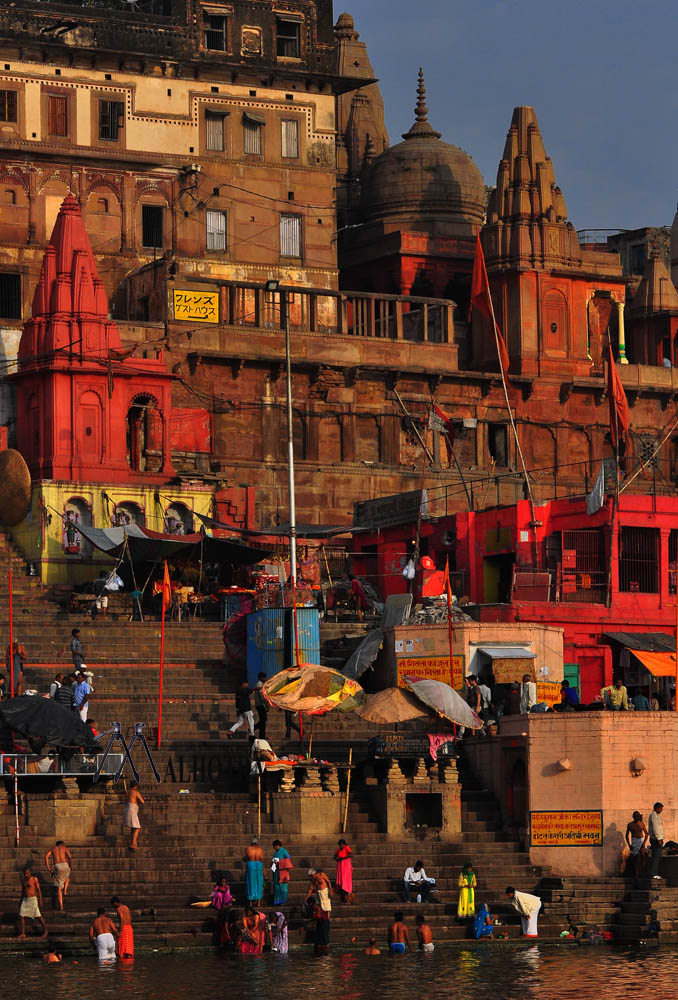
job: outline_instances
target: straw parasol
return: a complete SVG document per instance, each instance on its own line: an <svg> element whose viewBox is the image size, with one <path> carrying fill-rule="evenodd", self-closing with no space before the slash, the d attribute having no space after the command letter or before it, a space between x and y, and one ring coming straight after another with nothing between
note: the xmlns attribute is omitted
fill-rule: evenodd
<svg viewBox="0 0 678 1000"><path fill-rule="evenodd" d="M428 708L411 692L398 687L391 687L368 696L365 702L356 709L356 714L366 721L379 724L389 724L403 722L418 718L431 717L434 713Z"/></svg>

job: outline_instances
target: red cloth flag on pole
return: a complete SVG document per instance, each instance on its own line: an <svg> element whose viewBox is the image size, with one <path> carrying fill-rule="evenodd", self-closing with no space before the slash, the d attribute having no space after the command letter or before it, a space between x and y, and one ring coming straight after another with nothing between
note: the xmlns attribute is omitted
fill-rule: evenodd
<svg viewBox="0 0 678 1000"><path fill-rule="evenodd" d="M453 448L455 432L452 418L440 408L432 398L432 419L429 425L433 428L438 430L444 437L448 461L448 465L451 463L453 455Z"/></svg>
<svg viewBox="0 0 678 1000"><path fill-rule="evenodd" d="M608 344L608 397L610 412L610 427L612 444L619 459L624 459L632 450L629 428L630 421L628 404L623 386L620 379L613 356L611 344Z"/></svg>
<svg viewBox="0 0 678 1000"><path fill-rule="evenodd" d="M506 345L495 319L486 267L479 235L477 233L472 279L469 315L469 321L474 307L489 320L495 333L497 347L500 363L504 376L508 375L509 361Z"/></svg>

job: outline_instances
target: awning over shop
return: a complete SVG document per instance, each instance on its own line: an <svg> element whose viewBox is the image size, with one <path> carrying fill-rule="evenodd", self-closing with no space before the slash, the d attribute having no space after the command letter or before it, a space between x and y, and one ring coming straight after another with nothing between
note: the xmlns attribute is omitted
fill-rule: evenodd
<svg viewBox="0 0 678 1000"><path fill-rule="evenodd" d="M78 531L93 545L113 558L121 559L128 547L132 561L155 562L202 550L203 560L233 565L253 565L269 555L268 550L247 546L238 541L218 538L200 533L178 536L159 533L135 524L124 526L98 529L78 524Z"/></svg>
<svg viewBox="0 0 678 1000"><path fill-rule="evenodd" d="M674 652L676 644L675 634L671 635L660 632L647 633L641 632L606 632L603 637L613 640L628 649L635 652L636 650L652 652Z"/></svg>
<svg viewBox="0 0 678 1000"><path fill-rule="evenodd" d="M485 654L492 659L535 659L537 654L523 646L492 646L481 646L477 647L478 651Z"/></svg>
<svg viewBox="0 0 678 1000"><path fill-rule="evenodd" d="M676 660L675 653L663 652L653 652L632 650L633 654L647 670L657 677L676 677Z"/></svg>

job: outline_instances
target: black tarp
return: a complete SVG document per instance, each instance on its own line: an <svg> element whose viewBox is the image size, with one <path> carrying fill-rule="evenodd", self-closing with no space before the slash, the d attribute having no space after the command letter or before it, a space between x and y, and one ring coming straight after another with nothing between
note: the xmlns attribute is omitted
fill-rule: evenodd
<svg viewBox="0 0 678 1000"><path fill-rule="evenodd" d="M124 526L99 529L78 524L78 531L99 550L116 559L122 559L128 546L132 562L156 562L201 551L205 561L233 565L253 565L270 556L269 550L245 545L239 541L219 538L201 533L177 536L158 533L134 524Z"/></svg>
<svg viewBox="0 0 678 1000"><path fill-rule="evenodd" d="M257 536L289 537L290 529L289 521L269 528L263 529L249 529L232 526L197 513L195 514L207 528L232 531L242 534ZM325 525L298 523L296 527L296 537L306 539L319 539L341 535L352 534L366 529L357 529L350 525Z"/></svg>
<svg viewBox="0 0 678 1000"><path fill-rule="evenodd" d="M39 696L23 695L13 698L8 698L0 703L0 716L9 729L22 736L33 739L40 744L63 748L72 747L95 751L99 749L90 729L80 718L76 712L68 709L50 699Z"/></svg>

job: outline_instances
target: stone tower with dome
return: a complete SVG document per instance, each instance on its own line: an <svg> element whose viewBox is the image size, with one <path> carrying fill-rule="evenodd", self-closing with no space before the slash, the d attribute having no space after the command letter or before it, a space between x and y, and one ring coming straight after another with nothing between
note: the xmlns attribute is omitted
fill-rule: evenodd
<svg viewBox="0 0 678 1000"><path fill-rule="evenodd" d="M486 190L482 175L471 157L457 146L447 143L429 122L423 73L420 68L414 122L401 142L384 150L379 156L368 149L361 175L360 223L340 235L340 257L344 287L360 286L376 292L450 297L458 304L461 319L468 299L475 238L485 219Z"/></svg>

